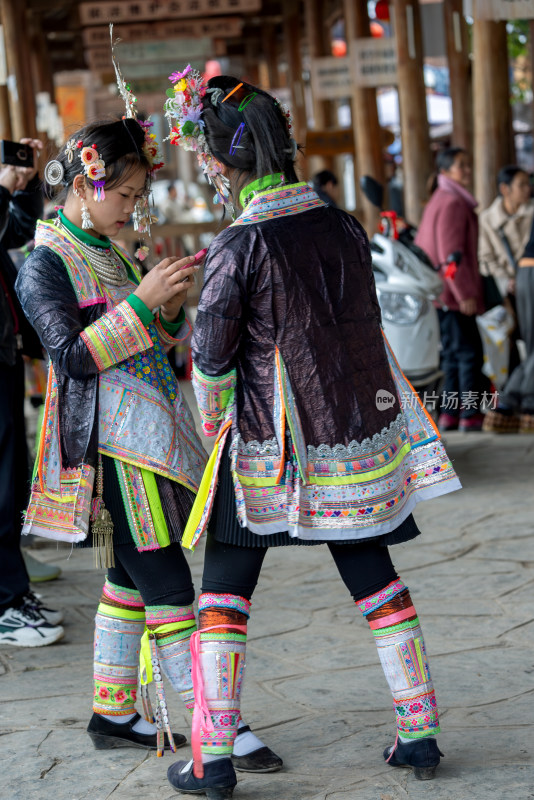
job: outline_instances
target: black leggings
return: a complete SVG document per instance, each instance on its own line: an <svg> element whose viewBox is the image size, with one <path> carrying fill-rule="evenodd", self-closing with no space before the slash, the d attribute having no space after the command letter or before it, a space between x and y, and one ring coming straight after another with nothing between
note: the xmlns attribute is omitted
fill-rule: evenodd
<svg viewBox="0 0 534 800"><path fill-rule="evenodd" d="M250 600L257 584L263 562L268 548L238 546L219 542L208 534L202 583L202 592L227 593L243 597ZM390 557L388 549L375 541L365 542L354 544L327 544L342 579L355 601L362 599L380 590L398 577Z"/></svg>
<svg viewBox="0 0 534 800"><path fill-rule="evenodd" d="M114 545L115 565L107 570L107 577L114 584L139 591L145 606L172 605L184 606L192 604L194 599L194 589L189 565L179 544L173 542L167 547L152 551L138 552L132 541L130 544Z"/></svg>

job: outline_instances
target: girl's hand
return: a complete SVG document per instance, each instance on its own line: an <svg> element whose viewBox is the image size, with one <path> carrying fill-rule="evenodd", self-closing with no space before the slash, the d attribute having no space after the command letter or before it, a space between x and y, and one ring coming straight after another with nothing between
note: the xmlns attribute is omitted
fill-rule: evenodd
<svg viewBox="0 0 534 800"><path fill-rule="evenodd" d="M194 284L193 275L196 270L191 265L195 257L189 256L178 260L172 257L164 260L152 268L148 274L144 277L134 293L142 300L149 309L167 306L168 302L176 296L181 298L175 316L177 315L185 299L188 289ZM174 309L175 303L173 302L170 307Z"/></svg>

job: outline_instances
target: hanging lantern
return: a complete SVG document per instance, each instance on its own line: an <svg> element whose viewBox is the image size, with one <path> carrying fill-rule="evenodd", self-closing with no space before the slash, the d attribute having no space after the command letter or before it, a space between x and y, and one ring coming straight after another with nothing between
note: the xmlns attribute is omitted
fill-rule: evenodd
<svg viewBox="0 0 534 800"><path fill-rule="evenodd" d="M380 20L384 22L389 22L390 20L389 4L388 0L377 0L375 7L375 13L376 19Z"/></svg>

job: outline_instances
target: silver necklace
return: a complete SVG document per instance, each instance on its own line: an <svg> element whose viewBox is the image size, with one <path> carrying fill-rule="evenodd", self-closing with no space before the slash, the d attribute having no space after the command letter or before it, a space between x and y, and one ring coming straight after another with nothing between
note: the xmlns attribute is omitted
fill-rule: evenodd
<svg viewBox="0 0 534 800"><path fill-rule="evenodd" d="M107 248L90 245L84 242L74 234L58 219L55 224L65 231L75 240L76 244L82 252L86 258L99 279L107 284L115 286L124 286L128 281L128 275L126 266L122 260L116 253L111 245Z"/></svg>

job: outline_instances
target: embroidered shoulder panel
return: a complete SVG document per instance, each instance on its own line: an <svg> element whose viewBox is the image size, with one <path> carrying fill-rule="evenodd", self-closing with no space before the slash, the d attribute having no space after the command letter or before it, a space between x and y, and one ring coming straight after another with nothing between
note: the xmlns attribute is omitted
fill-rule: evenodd
<svg viewBox="0 0 534 800"><path fill-rule="evenodd" d="M281 187L258 195L249 203L244 211L232 225L234 226L255 223L290 215L298 214L313 208L326 205L309 185L304 182Z"/></svg>
<svg viewBox="0 0 534 800"><path fill-rule="evenodd" d="M78 302L82 307L95 302L106 302L104 291L85 256L76 246L75 241L65 231L61 230L53 223L40 221L37 225L35 239L36 246L47 246L62 259L76 294Z"/></svg>

